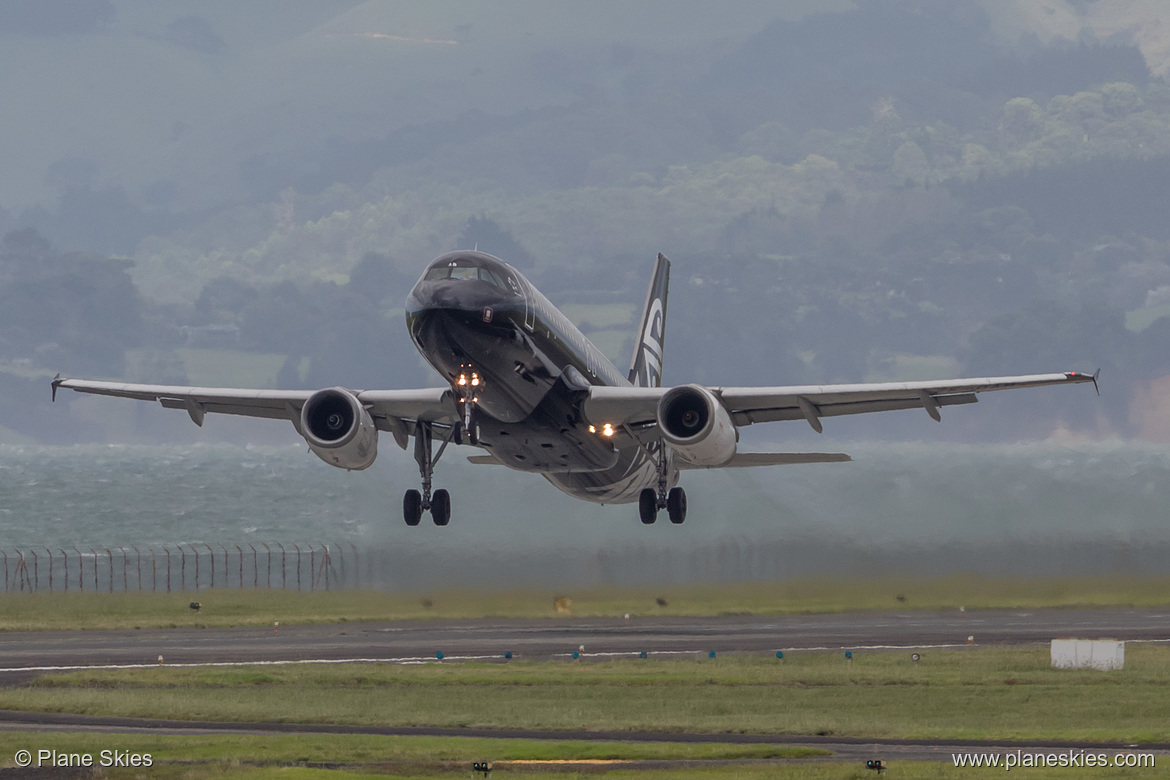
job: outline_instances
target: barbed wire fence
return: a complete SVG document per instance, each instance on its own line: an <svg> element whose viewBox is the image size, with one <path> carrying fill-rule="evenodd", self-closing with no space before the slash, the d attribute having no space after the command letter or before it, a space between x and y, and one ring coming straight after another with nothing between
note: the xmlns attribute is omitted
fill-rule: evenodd
<svg viewBox="0 0 1170 780"><path fill-rule="evenodd" d="M20 549L0 549L0 557L5 593L65 592L174 592L220 588L249 589L290 589L310 591L363 587L373 581L371 562L353 543L195 543L106 547L67 546Z"/></svg>

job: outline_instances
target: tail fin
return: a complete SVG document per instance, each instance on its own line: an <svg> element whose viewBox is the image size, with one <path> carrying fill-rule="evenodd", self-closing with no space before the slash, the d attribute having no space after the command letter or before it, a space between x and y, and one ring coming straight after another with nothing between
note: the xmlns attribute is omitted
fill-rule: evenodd
<svg viewBox="0 0 1170 780"><path fill-rule="evenodd" d="M628 379L634 386L657 387L661 385L661 378L666 310L669 282L670 261L659 252L642 316Z"/></svg>

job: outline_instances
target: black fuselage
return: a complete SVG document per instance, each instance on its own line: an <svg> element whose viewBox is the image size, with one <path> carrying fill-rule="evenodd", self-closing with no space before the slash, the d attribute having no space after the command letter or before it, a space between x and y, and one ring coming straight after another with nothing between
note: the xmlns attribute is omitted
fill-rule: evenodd
<svg viewBox="0 0 1170 780"><path fill-rule="evenodd" d="M577 497L602 503L635 501L639 490L656 482L656 472L640 447L615 448L612 440L582 418L581 404L590 386L630 386L630 382L579 330L514 268L493 256L477 252L454 252L433 260L407 298L406 315L410 336L425 359L449 382L456 397L473 400L480 445L508 467L544 474L555 486Z"/></svg>

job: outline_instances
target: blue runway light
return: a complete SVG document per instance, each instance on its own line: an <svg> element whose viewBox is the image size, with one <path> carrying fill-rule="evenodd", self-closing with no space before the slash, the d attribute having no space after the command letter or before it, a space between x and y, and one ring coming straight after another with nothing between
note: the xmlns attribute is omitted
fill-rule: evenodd
<svg viewBox="0 0 1170 780"><path fill-rule="evenodd" d="M639 653L639 658L641 659L645 659L647 658L647 654L644 650Z"/></svg>
<svg viewBox="0 0 1170 780"><path fill-rule="evenodd" d="M776 658L781 660L785 657L783 651L777 651L776 654Z"/></svg>
<svg viewBox="0 0 1170 780"><path fill-rule="evenodd" d="M581 654L577 651L573 651L572 656L573 660L578 660Z"/></svg>
<svg viewBox="0 0 1170 780"><path fill-rule="evenodd" d="M716 652L714 651L710 651L709 654L709 658L712 659L716 658Z"/></svg>
<svg viewBox="0 0 1170 780"><path fill-rule="evenodd" d="M504 655L504 659L511 660L513 656L513 655L511 651L507 651Z"/></svg>
<svg viewBox="0 0 1170 780"><path fill-rule="evenodd" d="M845 654L845 658L848 660L852 660L853 656L851 651L846 651Z"/></svg>
<svg viewBox="0 0 1170 780"><path fill-rule="evenodd" d="M441 661L444 657L444 655L442 651L438 651L437 653L436 651L436 659Z"/></svg>

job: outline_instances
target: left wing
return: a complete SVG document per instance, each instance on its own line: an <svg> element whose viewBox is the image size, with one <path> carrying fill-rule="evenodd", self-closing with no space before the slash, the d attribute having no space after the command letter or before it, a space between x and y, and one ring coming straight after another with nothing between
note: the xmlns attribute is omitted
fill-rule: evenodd
<svg viewBox="0 0 1170 780"><path fill-rule="evenodd" d="M72 389L77 392L160 402L165 408L186 410L194 423L201 426L206 413L218 413L263 418L289 420L300 432L300 416L303 405L315 391L289 390L266 390L135 384L62 378L58 375L52 383L54 401L58 388ZM392 433L402 447L416 420L443 425L452 425L460 419L449 388L425 388L427 389L350 391L368 411L378 429Z"/></svg>
<svg viewBox="0 0 1170 780"><path fill-rule="evenodd" d="M1078 372L917 382L765 387L713 387L707 388L721 403L737 427L762 422L805 419L816 432L822 432L821 418L901 409L924 408L933 419L941 420L940 408L944 406L975 403L980 392L1092 382L1096 386L1099 371L1091 375ZM659 401L671 388L617 387L593 387L584 405L586 417L598 425L607 422L617 427L644 428L654 425Z"/></svg>

